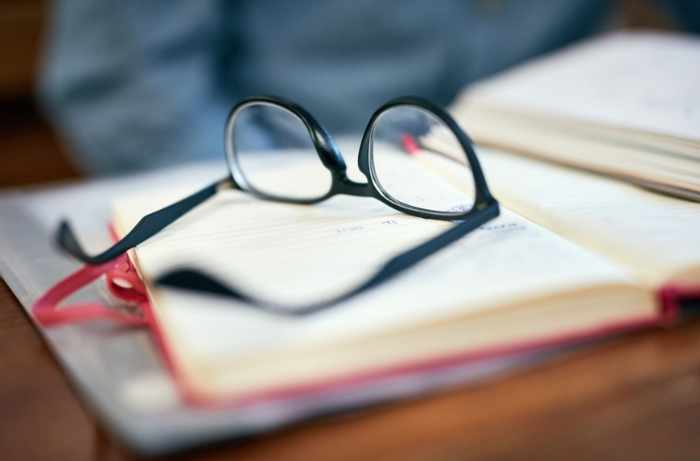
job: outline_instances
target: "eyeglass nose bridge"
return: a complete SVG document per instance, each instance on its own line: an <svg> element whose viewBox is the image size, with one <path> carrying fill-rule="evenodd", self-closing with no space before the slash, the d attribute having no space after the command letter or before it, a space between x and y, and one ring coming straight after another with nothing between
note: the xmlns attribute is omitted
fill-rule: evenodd
<svg viewBox="0 0 700 461"><path fill-rule="evenodd" d="M368 183L357 182L350 179L344 171L342 172L334 172L332 188L330 195L346 195L362 197L374 197L374 193L370 184Z"/></svg>

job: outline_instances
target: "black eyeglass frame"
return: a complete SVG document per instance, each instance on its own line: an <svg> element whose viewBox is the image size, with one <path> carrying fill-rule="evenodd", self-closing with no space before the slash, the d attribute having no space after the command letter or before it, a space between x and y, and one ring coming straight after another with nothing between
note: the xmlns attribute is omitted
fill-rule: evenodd
<svg viewBox="0 0 700 461"><path fill-rule="evenodd" d="M292 102L278 98L262 96L243 100L230 111L227 121L225 132L226 159L233 178L238 187L262 199L293 204L316 204L337 195L367 196L376 198L391 207L407 214L423 218L445 220L462 220L467 219L471 210L456 212L443 212L408 205L394 198L383 189L377 175L373 159L372 140L377 118L390 109L401 106L418 107L431 113L440 119L454 134L465 154L468 165L473 175L475 190L475 197L473 208L479 210L487 207L495 201L490 192L471 140L448 113L425 99L414 97L401 97L389 101L377 109L369 120L361 141L358 158L358 167L368 180L365 184L351 180L347 175L347 166L340 151L324 128L302 107ZM248 107L259 104L270 105L289 112L303 122L310 136L317 154L324 167L331 173L331 185L326 193L316 198L306 199L291 198L268 193L257 189L254 184L246 179L245 173L238 160L235 147L235 129L238 114Z"/></svg>
<svg viewBox="0 0 700 461"><path fill-rule="evenodd" d="M368 180L364 183L353 181L347 175L347 165L332 138L315 118L299 105L277 97L261 96L243 100L233 107L228 117L224 136L229 175L183 199L142 218L126 236L107 250L97 255L89 255L79 243L69 224L65 220L60 224L56 237L58 245L65 251L84 263L94 265L108 262L145 241L221 190L227 188L242 190L262 199L289 204L309 205L318 203L337 195L372 197L401 212L422 218L460 222L448 230L390 259L376 273L354 289L328 300L291 308L277 303L261 300L195 269L187 268L176 269L158 278L156 284L221 295L236 299L268 312L291 316L301 316L320 311L357 295L390 279L499 215L499 204L490 192L471 140L447 112L426 100L414 97L402 97L390 100L375 111L369 120L361 141L358 158L358 167ZM377 119L389 109L404 105L419 108L432 113L452 131L462 148L474 181L475 199L471 209L457 212L445 212L410 206L393 198L380 186L373 160L372 139ZM299 118L305 125L321 162L331 173L331 185L326 193L316 198L302 199L279 196L260 191L247 180L236 158L234 134L236 118L240 111L257 104L271 105L291 113Z"/></svg>

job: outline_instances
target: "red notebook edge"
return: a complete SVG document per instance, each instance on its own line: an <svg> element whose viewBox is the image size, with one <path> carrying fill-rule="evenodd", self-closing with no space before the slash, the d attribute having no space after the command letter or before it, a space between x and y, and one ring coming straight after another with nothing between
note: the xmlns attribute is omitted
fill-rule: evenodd
<svg viewBox="0 0 700 461"><path fill-rule="evenodd" d="M430 373L492 359L559 347L573 346L580 343L619 334L652 327L667 327L677 323L682 302L688 300L700 300L700 287L683 287L670 284L662 287L656 293L658 304L656 315L627 319L599 326L482 348L466 350L456 353L369 369L359 372L329 377L312 382L266 388L246 394L228 397L207 395L199 391L188 379L178 361L165 332L153 308L142 281L135 270L130 257L126 257L101 266L84 267L60 281L34 303L32 311L37 322L43 327L106 318L129 327L145 326L150 329L154 342L162 357L185 404L200 407L240 407L258 403L302 397L329 390L340 391L358 386L366 386L378 380L395 378L417 373ZM108 289L115 297L139 308L140 312L120 312L97 303L69 306L59 309L60 302L74 292L97 279L106 274ZM116 237L114 230L110 225L111 236Z"/></svg>

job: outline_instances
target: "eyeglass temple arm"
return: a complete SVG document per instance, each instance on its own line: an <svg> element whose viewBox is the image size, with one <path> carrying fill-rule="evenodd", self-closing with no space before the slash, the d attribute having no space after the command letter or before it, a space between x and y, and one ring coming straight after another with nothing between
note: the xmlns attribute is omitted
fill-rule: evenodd
<svg viewBox="0 0 700 461"><path fill-rule="evenodd" d="M372 276L363 283L345 293L323 301L310 304L293 306L271 302L259 299L234 286L229 285L201 271L191 268L176 269L156 279L156 285L186 290L206 293L231 298L243 302L248 307L288 317L303 317L324 310L381 284L393 278L402 272L414 266L426 258L466 235L483 224L499 215L499 207L497 202L493 201L482 209L478 210L465 221L421 244L390 259Z"/></svg>
<svg viewBox="0 0 700 461"><path fill-rule="evenodd" d="M214 195L223 187L237 187L231 177L226 177L215 182L198 191L168 206L144 216L125 237L106 250L96 255L91 255L86 252L79 242L71 226L67 220L61 220L54 239L60 248L83 263L91 265L97 265L105 263L119 256L148 239L181 217L188 212Z"/></svg>

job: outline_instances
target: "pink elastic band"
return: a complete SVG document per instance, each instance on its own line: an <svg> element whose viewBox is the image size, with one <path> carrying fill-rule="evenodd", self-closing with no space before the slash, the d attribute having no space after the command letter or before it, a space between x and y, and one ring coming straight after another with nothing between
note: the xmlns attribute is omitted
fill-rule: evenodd
<svg viewBox="0 0 700 461"><path fill-rule="evenodd" d="M147 316L150 310L145 308L148 301L145 288L125 254L115 260L98 266L85 266L54 285L32 305L32 311L37 321L44 326L54 326L63 324L83 322L99 319L107 319L123 325L132 326L143 326L149 323ZM106 276L108 290L117 298L128 303L139 307L138 312L130 312L126 310L107 307L100 302L88 303L78 303L64 306L59 308L59 304L71 295L102 276Z"/></svg>
<svg viewBox="0 0 700 461"><path fill-rule="evenodd" d="M657 291L657 295L661 308L661 316L665 321L665 323L671 324L676 321L681 310L681 302L684 300L689 300L700 299L700 288L688 288L668 284Z"/></svg>

